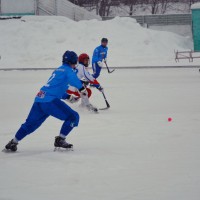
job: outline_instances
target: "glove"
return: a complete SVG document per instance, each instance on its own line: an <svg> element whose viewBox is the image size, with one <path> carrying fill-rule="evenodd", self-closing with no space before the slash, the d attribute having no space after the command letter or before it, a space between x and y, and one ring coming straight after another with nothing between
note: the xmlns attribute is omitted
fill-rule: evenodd
<svg viewBox="0 0 200 200"><path fill-rule="evenodd" d="M96 63L100 66L98 67L103 67L103 62L99 61Z"/></svg>
<svg viewBox="0 0 200 200"><path fill-rule="evenodd" d="M75 103L79 101L79 97L76 97L72 95L69 95L69 98L67 100L71 103Z"/></svg>
<svg viewBox="0 0 200 200"><path fill-rule="evenodd" d="M97 88L100 92L103 92L104 90L102 86L101 88L100 84Z"/></svg>

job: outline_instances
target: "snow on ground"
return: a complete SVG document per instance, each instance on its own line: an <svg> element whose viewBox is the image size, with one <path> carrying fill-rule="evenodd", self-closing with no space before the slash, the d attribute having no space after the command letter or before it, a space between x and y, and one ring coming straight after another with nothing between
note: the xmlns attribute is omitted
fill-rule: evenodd
<svg viewBox="0 0 200 200"><path fill-rule="evenodd" d="M199 170L200 166L200 143L199 125L200 117L199 107L200 97L200 78L197 69L176 69L122 70L118 69L110 75L104 69L99 80L105 88L105 93L111 106L110 110L102 111L98 114L92 114L80 109L77 104L72 106L81 115L80 126L73 131L68 138L68 141L73 143L75 147L73 152L53 152L53 143L62 123L54 118L49 118L40 129L23 140L19 145L19 152L11 154L0 153L0 200L7 200L53 200L57 199L90 200L151 200L155 199L164 200L199 200L200 174ZM1 149L12 138L15 132L24 121L28 113L34 97L41 85L43 85L52 71L0 71L0 145ZM98 91L94 90L91 102L99 107L106 106L103 97ZM172 117L172 122L167 121L168 117Z"/></svg>
<svg viewBox="0 0 200 200"><path fill-rule="evenodd" d="M149 26L150 29L154 30L165 31L175 33L186 37L190 38L194 37L192 35L192 30L190 25L169 25L159 26L161 25L157 26L156 25L152 26Z"/></svg>
<svg viewBox="0 0 200 200"><path fill-rule="evenodd" d="M102 37L107 37L109 40L109 47L108 62L110 66L149 66L184 65L193 65L198 63L198 60L193 63L189 63L187 59L178 63L175 62L174 50L189 50L193 48L191 37L185 37L169 32L152 30L142 27L132 18L117 18L107 21L99 21L95 20L75 22L64 17L54 17L28 16L23 18L20 20L4 20L0 21L0 30L1 34L0 41L0 53L1 57L0 64L0 68L27 68L34 67L39 68L56 67L60 64L63 53L68 49L73 50L79 54L86 51L91 57L95 47L99 45Z"/></svg>

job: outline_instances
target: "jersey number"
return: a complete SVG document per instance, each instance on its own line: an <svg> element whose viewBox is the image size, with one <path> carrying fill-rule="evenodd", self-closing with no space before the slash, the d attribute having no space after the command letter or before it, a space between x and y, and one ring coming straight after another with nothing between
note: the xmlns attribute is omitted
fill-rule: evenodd
<svg viewBox="0 0 200 200"><path fill-rule="evenodd" d="M45 86L48 87L49 87L49 83L55 78L56 74L54 72L47 82Z"/></svg>

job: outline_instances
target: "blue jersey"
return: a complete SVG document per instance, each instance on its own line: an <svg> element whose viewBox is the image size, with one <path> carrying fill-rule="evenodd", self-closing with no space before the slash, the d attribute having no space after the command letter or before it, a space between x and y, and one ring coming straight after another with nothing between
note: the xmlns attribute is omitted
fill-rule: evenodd
<svg viewBox="0 0 200 200"><path fill-rule="evenodd" d="M57 98L60 99L64 99L68 96L66 92L69 86L70 85L76 87L77 89L81 89L82 88L82 84L80 80L78 78L75 71L68 65L66 64L64 64L58 68L54 71L46 84L40 90L35 99L35 102L49 102Z"/></svg>
<svg viewBox="0 0 200 200"><path fill-rule="evenodd" d="M92 62L93 63L97 63L95 62L101 61L106 58L107 58L107 55L108 47L104 47L101 45L96 48L95 49L93 53Z"/></svg>

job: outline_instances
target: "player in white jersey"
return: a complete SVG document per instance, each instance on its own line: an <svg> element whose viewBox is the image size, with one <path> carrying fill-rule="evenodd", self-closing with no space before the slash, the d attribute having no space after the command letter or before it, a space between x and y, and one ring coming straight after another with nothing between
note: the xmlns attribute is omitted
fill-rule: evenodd
<svg viewBox="0 0 200 200"><path fill-rule="evenodd" d="M90 97L92 93L91 89L86 86L90 83L95 87L101 92L103 91L103 89L99 83L89 72L88 67L90 63L90 59L88 55L86 53L80 54L80 55L78 58L79 63L76 68L78 78L85 84L87 92L87 95L83 95L78 92L77 88L70 86L68 90L67 91L68 94L72 95L72 94L79 98L81 97L81 105L85 107L89 110L96 112L99 110L89 102L89 97Z"/></svg>

